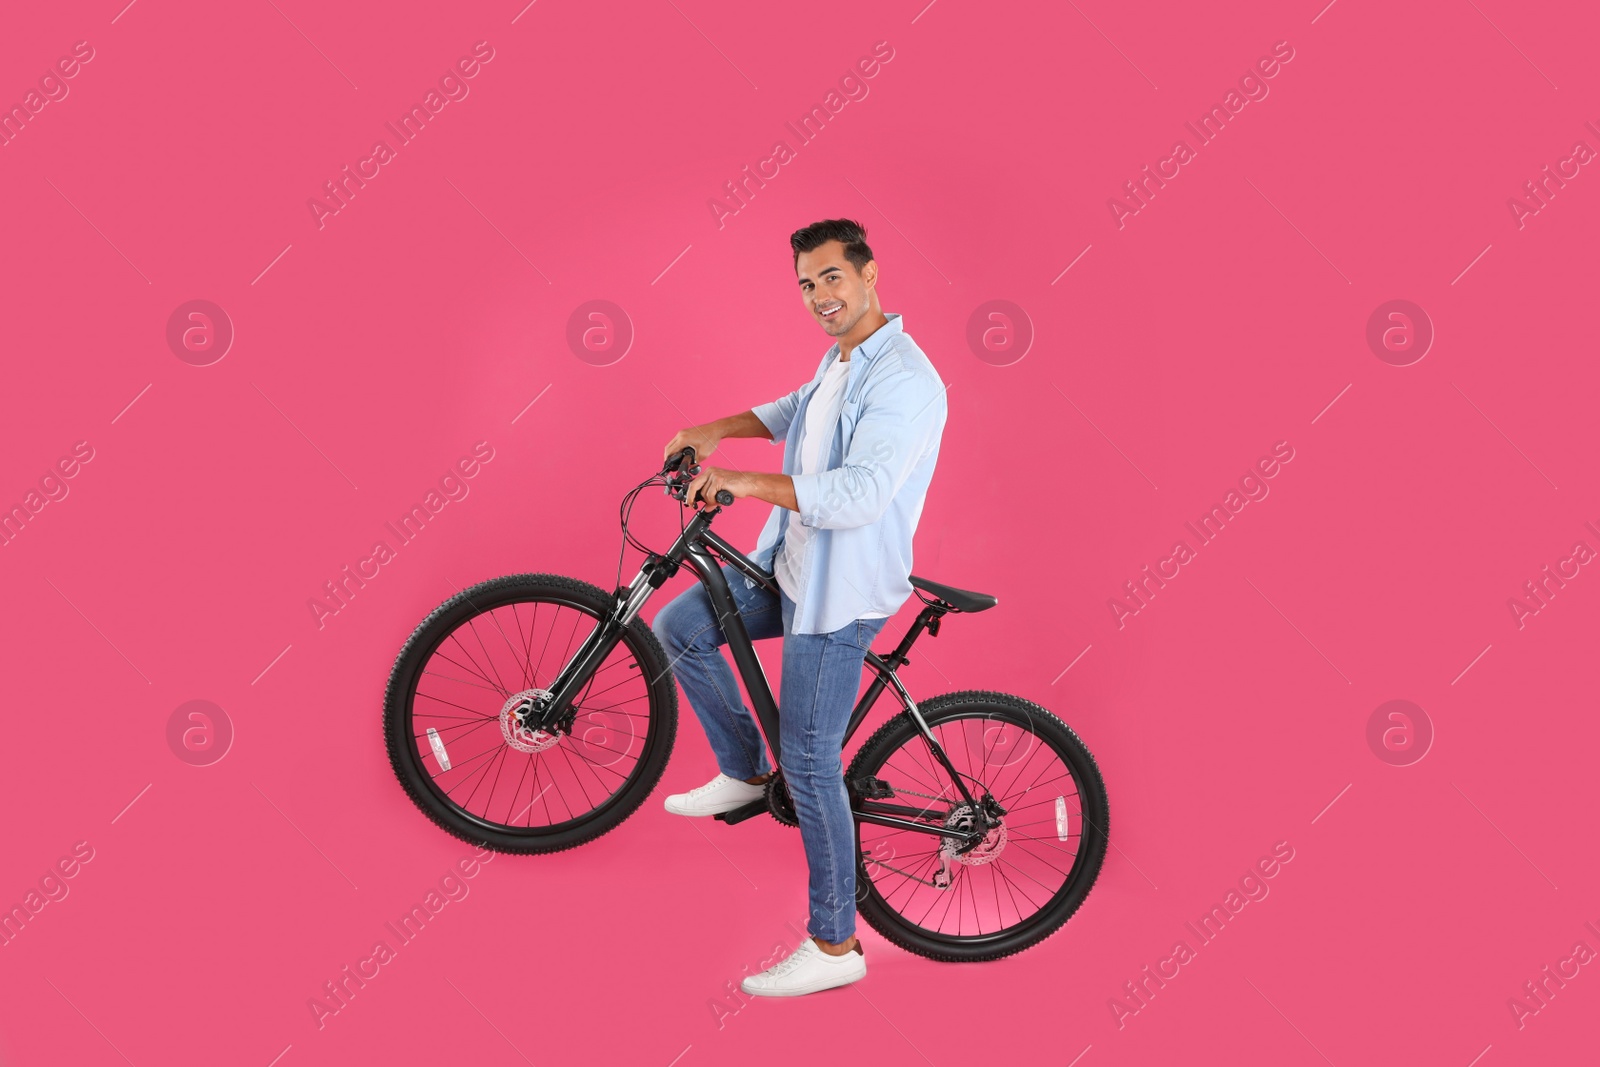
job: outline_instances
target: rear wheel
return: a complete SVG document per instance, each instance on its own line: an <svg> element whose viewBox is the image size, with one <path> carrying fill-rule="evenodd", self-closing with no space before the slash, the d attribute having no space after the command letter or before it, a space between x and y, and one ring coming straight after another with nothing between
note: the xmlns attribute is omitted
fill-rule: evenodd
<svg viewBox="0 0 1600 1067"><path fill-rule="evenodd" d="M915 953L943 961L992 960L1021 951L1048 937L1076 911L1094 884L1107 848L1108 804L1104 784L1093 757L1070 727L1039 705L1007 694L967 691L940 696L918 706L929 728L977 804L968 804L908 712L887 721L862 747L847 773L852 783L871 775L895 793L879 802L924 825L963 831L987 828L977 841L858 821L857 901L859 914L885 938Z"/></svg>
<svg viewBox="0 0 1600 1067"><path fill-rule="evenodd" d="M414 632L397 658L385 698L385 734L392 766L410 797L435 823L459 838L503 852L540 853L567 849L605 834L633 812L658 783L675 739L678 692L664 652L650 628L637 618L581 689L567 729L549 734L529 729L523 717L611 608L612 598L596 586L561 576L525 573L472 586L441 605Z"/></svg>

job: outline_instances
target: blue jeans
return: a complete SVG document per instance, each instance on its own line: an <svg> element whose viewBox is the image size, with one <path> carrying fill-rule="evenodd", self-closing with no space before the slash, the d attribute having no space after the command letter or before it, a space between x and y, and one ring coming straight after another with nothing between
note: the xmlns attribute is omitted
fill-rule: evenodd
<svg viewBox="0 0 1600 1067"><path fill-rule="evenodd" d="M841 758L844 731L861 688L864 655L888 619L858 619L829 634L791 633L795 604L785 593L747 587L743 575L724 564L722 569L751 640L784 637L780 694L780 746L783 777L794 803L809 867L809 934L837 944L855 933L856 842ZM665 648L673 670L705 732L721 772L738 780L761 776L771 769L764 740L752 713L745 707L732 668L720 650L727 640L704 588L698 581L656 613L652 628Z"/></svg>

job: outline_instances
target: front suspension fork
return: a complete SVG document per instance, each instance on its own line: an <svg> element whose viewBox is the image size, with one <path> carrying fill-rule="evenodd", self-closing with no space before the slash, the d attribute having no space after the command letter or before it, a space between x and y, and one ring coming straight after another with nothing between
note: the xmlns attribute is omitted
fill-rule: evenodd
<svg viewBox="0 0 1600 1067"><path fill-rule="evenodd" d="M534 709L538 720L527 723L528 728L551 732L567 718L577 697L617 644L650 595L669 578L677 568L661 556L651 555L644 563L632 581L614 592L610 610L584 639L577 652L559 672L550 689L550 696Z"/></svg>

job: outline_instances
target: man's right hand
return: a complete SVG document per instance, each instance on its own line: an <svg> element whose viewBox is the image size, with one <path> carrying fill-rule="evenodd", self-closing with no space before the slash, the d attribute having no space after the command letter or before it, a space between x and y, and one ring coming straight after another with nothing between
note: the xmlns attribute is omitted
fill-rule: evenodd
<svg viewBox="0 0 1600 1067"><path fill-rule="evenodd" d="M695 451L694 462L703 464L716 450L722 439L711 426L697 426L679 430L668 443L664 449L663 458L664 463L673 455L686 447L693 447Z"/></svg>

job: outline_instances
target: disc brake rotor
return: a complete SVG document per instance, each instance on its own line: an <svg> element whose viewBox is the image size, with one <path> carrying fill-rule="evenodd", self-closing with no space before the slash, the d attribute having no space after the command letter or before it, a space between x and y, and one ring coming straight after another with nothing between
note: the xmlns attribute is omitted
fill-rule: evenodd
<svg viewBox="0 0 1600 1067"><path fill-rule="evenodd" d="M525 753L539 753L559 742L560 734L527 728L526 721L538 700L547 700L552 694L546 689L528 689L511 696L502 707L499 718L504 741L512 748Z"/></svg>
<svg viewBox="0 0 1600 1067"><path fill-rule="evenodd" d="M1003 851L1007 840L1007 832L1004 823L995 823L979 841L963 851L964 841L959 837L942 837L940 849L941 856L964 864L976 866L989 863ZM963 803L955 808L945 820L945 829L964 833L971 833L978 825L972 805Z"/></svg>

